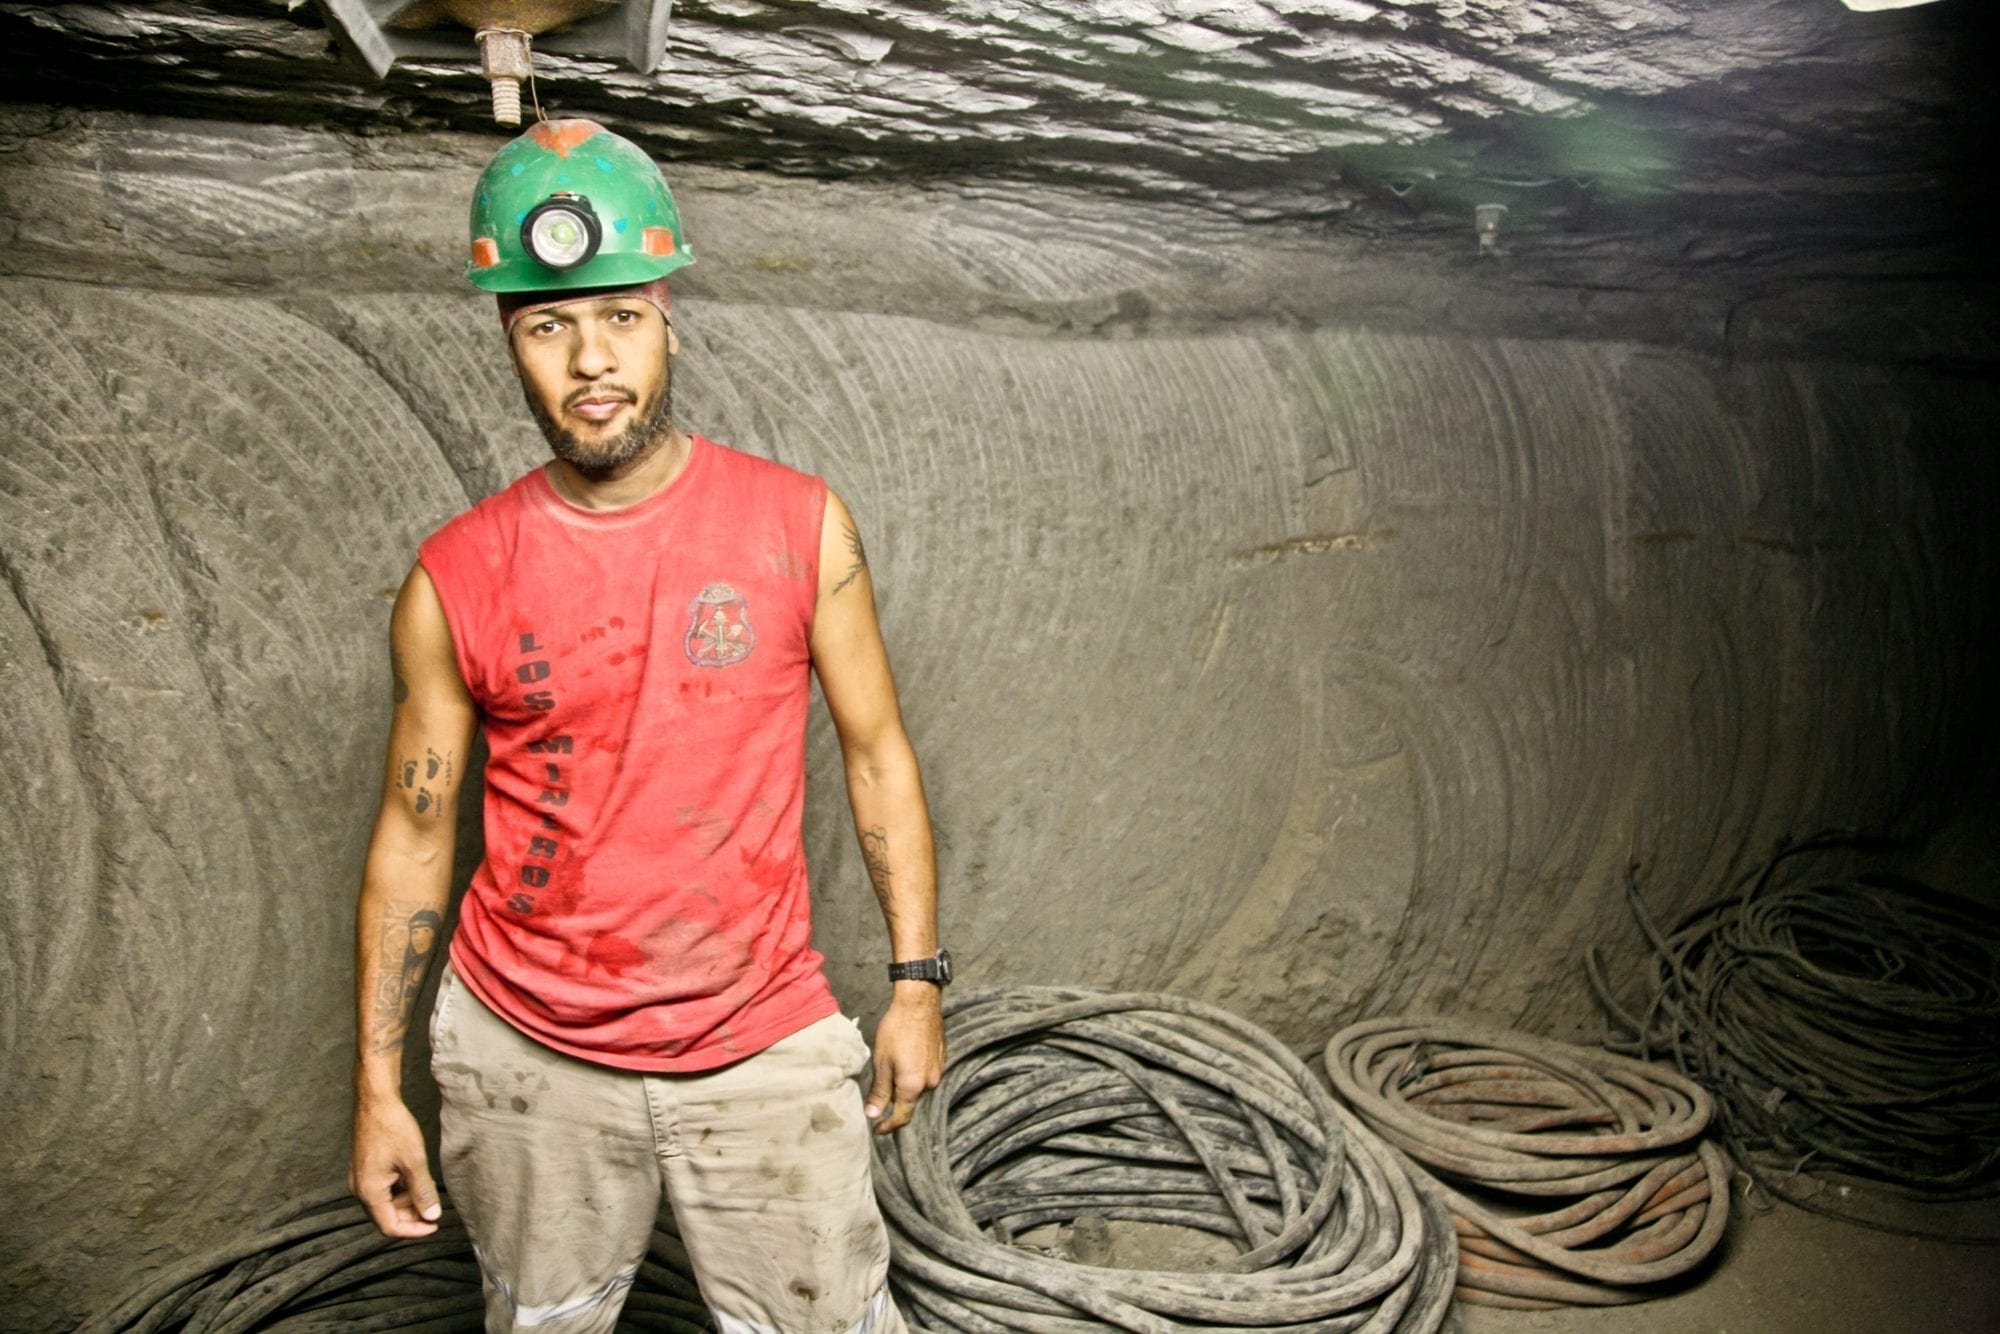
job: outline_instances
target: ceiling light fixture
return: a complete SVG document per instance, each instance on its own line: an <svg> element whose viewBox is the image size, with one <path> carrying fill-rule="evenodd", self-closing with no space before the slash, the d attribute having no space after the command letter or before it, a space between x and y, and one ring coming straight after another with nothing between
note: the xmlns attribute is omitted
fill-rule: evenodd
<svg viewBox="0 0 2000 1334"><path fill-rule="evenodd" d="M492 83L494 118L502 125L520 124L520 82L532 74L531 42L550 53L604 58L622 55L639 73L652 73L663 64L671 0L316 0L331 32L381 80L396 60L453 61L465 58L463 37L435 30L460 26L477 34L483 72Z"/></svg>

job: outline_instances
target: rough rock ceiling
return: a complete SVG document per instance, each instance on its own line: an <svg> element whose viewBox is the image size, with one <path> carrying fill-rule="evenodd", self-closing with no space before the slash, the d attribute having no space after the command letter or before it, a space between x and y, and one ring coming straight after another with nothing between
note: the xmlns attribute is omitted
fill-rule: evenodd
<svg viewBox="0 0 2000 1334"><path fill-rule="evenodd" d="M1987 187L1970 162L1996 102L1976 62L1991 7L1961 0L1884 13L1852 13L1836 0L1020 0L681 0L674 6L666 66L647 77L609 60L540 55L543 106L607 119L673 162L1010 192L1019 184L1195 205L1222 217L1310 228L1337 242L1390 242L1461 257L1474 251L1473 205L1507 204L1503 242L1544 265L1543 283L1658 287L1661 268L1762 267L1798 278L1933 283L1983 278L1979 214ZM381 83L342 50L306 0L184 0L180 3L0 4L0 48L10 55L9 100L327 128L367 136L409 129L493 130L469 37L463 62L398 64Z"/></svg>

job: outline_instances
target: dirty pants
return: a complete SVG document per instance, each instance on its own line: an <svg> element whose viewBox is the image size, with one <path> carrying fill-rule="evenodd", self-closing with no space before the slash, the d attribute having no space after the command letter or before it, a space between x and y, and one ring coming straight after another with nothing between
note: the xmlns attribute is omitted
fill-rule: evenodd
<svg viewBox="0 0 2000 1334"><path fill-rule="evenodd" d="M663 1189L719 1334L903 1334L905 1327L886 1290L887 1238L871 1189L869 1135L853 1076L868 1064L868 1050L853 1020L832 1015L729 1067L690 1075L648 1075L593 1065L532 1042L492 1012L446 967L431 1020L432 1067L442 1093L442 1177L475 1245L485 1288L486 1330L573 1334L612 1330L652 1233Z"/></svg>

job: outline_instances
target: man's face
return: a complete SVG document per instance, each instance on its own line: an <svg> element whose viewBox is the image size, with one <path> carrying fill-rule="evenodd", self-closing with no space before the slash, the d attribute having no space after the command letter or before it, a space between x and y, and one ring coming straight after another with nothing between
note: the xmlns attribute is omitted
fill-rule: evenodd
<svg viewBox="0 0 2000 1334"><path fill-rule="evenodd" d="M586 473L604 475L646 454L669 426L671 405L670 357L678 352L678 340L656 305L635 295L580 300L525 315L513 324L509 341L528 404L557 457Z"/></svg>

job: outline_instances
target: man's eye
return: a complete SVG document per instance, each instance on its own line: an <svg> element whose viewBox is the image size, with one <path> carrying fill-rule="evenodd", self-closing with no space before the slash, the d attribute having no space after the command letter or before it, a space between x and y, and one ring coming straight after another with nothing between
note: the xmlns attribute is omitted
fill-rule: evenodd
<svg viewBox="0 0 2000 1334"><path fill-rule="evenodd" d="M620 309L611 313L610 317L615 323L628 324L637 320L638 312Z"/></svg>

